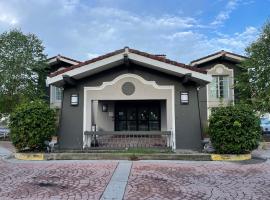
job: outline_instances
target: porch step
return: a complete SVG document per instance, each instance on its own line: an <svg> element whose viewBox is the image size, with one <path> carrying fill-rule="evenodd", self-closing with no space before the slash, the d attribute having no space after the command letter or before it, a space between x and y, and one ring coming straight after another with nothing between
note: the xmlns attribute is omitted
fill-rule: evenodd
<svg viewBox="0 0 270 200"><path fill-rule="evenodd" d="M199 153L159 153L149 154L119 153L50 153L44 155L45 160L183 160L204 161L210 161L211 159L211 154Z"/></svg>

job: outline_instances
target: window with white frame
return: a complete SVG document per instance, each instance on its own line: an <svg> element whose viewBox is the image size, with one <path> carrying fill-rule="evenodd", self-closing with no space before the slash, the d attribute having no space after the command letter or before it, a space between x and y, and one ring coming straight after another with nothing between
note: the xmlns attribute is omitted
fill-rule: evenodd
<svg viewBox="0 0 270 200"><path fill-rule="evenodd" d="M62 99L62 89L54 86L51 86L51 101L53 102L57 101L61 101Z"/></svg>
<svg viewBox="0 0 270 200"><path fill-rule="evenodd" d="M57 88L56 86L55 91L55 98L57 101L61 101L62 99L62 92L61 88Z"/></svg>
<svg viewBox="0 0 270 200"><path fill-rule="evenodd" d="M229 97L229 76L223 75L213 75L212 77L212 81L210 85L210 97L213 99L228 99Z"/></svg>

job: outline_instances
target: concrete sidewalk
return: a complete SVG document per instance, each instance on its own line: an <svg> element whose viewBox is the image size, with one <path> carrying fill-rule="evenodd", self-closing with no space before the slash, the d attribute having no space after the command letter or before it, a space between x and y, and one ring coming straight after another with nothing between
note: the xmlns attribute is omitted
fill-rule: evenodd
<svg viewBox="0 0 270 200"><path fill-rule="evenodd" d="M0 158L2 158L6 159L11 157L15 151L15 149L12 144L11 142L7 141L0 141Z"/></svg>
<svg viewBox="0 0 270 200"><path fill-rule="evenodd" d="M13 154L14 153L9 150L5 148L0 146L0 158L4 158L5 159L10 158Z"/></svg>
<svg viewBox="0 0 270 200"><path fill-rule="evenodd" d="M268 150L256 150L252 152L252 156L253 158L268 159L270 160L270 149L266 149Z"/></svg>
<svg viewBox="0 0 270 200"><path fill-rule="evenodd" d="M267 143L264 143L263 147L259 147L258 149L253 151L252 153L252 157L255 158L265 159L266 161L266 159L270 160L270 142L265 142Z"/></svg>

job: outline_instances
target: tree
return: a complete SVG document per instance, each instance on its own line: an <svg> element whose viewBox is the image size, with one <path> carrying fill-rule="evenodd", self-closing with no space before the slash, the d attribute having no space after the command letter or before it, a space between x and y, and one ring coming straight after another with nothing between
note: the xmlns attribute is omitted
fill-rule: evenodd
<svg viewBox="0 0 270 200"><path fill-rule="evenodd" d="M0 113L11 113L17 105L23 102L40 98L44 95L45 82L45 78L46 56L43 52L44 48L41 41L33 34L28 34L26 35L21 32L21 30L16 29L6 32L2 33L0 36Z"/></svg>
<svg viewBox="0 0 270 200"><path fill-rule="evenodd" d="M245 70L238 79L236 86L236 88L239 92L239 96L241 100L252 105L257 111L266 112L270 112L270 20L264 26L257 40L252 43L246 48L246 52L248 57L241 65Z"/></svg>

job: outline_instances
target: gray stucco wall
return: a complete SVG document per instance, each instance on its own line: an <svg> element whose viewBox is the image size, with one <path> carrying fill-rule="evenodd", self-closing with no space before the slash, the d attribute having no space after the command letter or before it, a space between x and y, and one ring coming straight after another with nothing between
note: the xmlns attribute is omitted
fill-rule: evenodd
<svg viewBox="0 0 270 200"><path fill-rule="evenodd" d="M81 149L83 141L83 104L84 94L83 89L87 86L100 86L105 81L111 81L121 74L129 73L133 73L140 76L148 81L155 81L159 85L174 85L175 89L175 119L176 149L201 149L201 136L199 116L197 101L197 90L195 85L185 86L181 83L180 78L149 69L139 66L131 65L127 70L127 67L123 65L117 67L78 81L77 87L65 87L62 111L62 116L60 125L59 140L61 149ZM189 91L189 96L190 100L188 105L180 105L180 91ZM74 107L70 105L70 96L74 93L79 93L79 105Z"/></svg>

